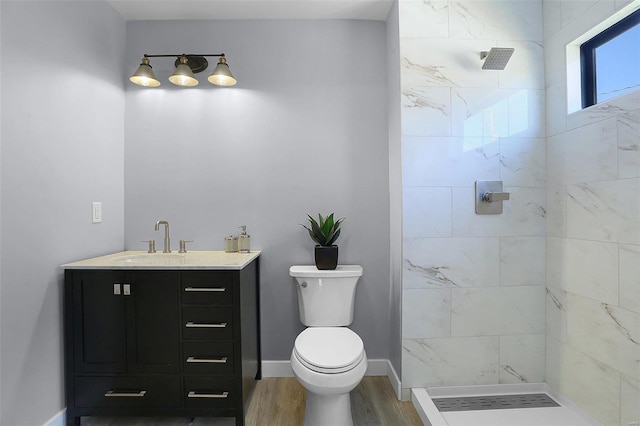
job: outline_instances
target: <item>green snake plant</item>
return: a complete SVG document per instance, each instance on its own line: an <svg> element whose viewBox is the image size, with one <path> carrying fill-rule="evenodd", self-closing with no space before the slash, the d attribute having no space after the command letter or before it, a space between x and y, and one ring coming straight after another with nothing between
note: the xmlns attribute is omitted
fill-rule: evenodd
<svg viewBox="0 0 640 426"><path fill-rule="evenodd" d="M332 213L324 218L321 214L318 214L318 220L307 214L310 226L300 225L308 230L311 239L321 246L329 246L333 245L340 235L342 222L346 219L342 217L334 222L334 214Z"/></svg>

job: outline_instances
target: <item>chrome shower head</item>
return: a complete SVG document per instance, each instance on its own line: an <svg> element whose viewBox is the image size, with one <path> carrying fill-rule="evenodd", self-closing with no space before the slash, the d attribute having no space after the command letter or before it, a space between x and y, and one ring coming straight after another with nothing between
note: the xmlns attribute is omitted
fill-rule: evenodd
<svg viewBox="0 0 640 426"><path fill-rule="evenodd" d="M485 60L482 69L485 70L504 70L514 51L514 48L504 48L492 47L489 52L485 51L481 52L480 58Z"/></svg>

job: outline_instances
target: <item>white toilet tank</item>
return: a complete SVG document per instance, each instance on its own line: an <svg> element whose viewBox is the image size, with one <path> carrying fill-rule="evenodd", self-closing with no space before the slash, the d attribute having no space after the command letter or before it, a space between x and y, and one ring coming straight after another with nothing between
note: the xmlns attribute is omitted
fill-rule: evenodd
<svg viewBox="0 0 640 426"><path fill-rule="evenodd" d="M338 265L335 270L318 270L314 265L290 266L290 276L296 278L300 320L306 327L317 326L349 326L353 320L356 286L359 278L363 273L363 268L358 265Z"/></svg>

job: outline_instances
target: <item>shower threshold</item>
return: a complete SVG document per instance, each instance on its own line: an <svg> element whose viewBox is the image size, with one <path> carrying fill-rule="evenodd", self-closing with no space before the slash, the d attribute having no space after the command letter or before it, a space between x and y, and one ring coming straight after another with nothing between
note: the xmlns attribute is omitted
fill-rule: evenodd
<svg viewBox="0 0 640 426"><path fill-rule="evenodd" d="M412 401L425 425L436 426L566 426L597 426L602 424L590 416L570 401L560 395L555 394L547 384L538 384L488 385L452 387L413 388L411 392Z"/></svg>

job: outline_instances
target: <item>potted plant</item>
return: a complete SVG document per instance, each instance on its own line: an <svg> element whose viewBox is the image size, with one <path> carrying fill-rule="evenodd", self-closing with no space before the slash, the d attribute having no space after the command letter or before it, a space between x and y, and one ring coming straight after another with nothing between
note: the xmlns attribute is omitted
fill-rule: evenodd
<svg viewBox="0 0 640 426"><path fill-rule="evenodd" d="M334 214L332 213L325 217L318 213L318 221L307 214L310 226L300 225L309 231L310 238L318 244L315 247L315 259L316 267L320 270L331 270L336 269L338 261L338 246L334 244L340 235L342 222L346 219L344 217L334 221Z"/></svg>

